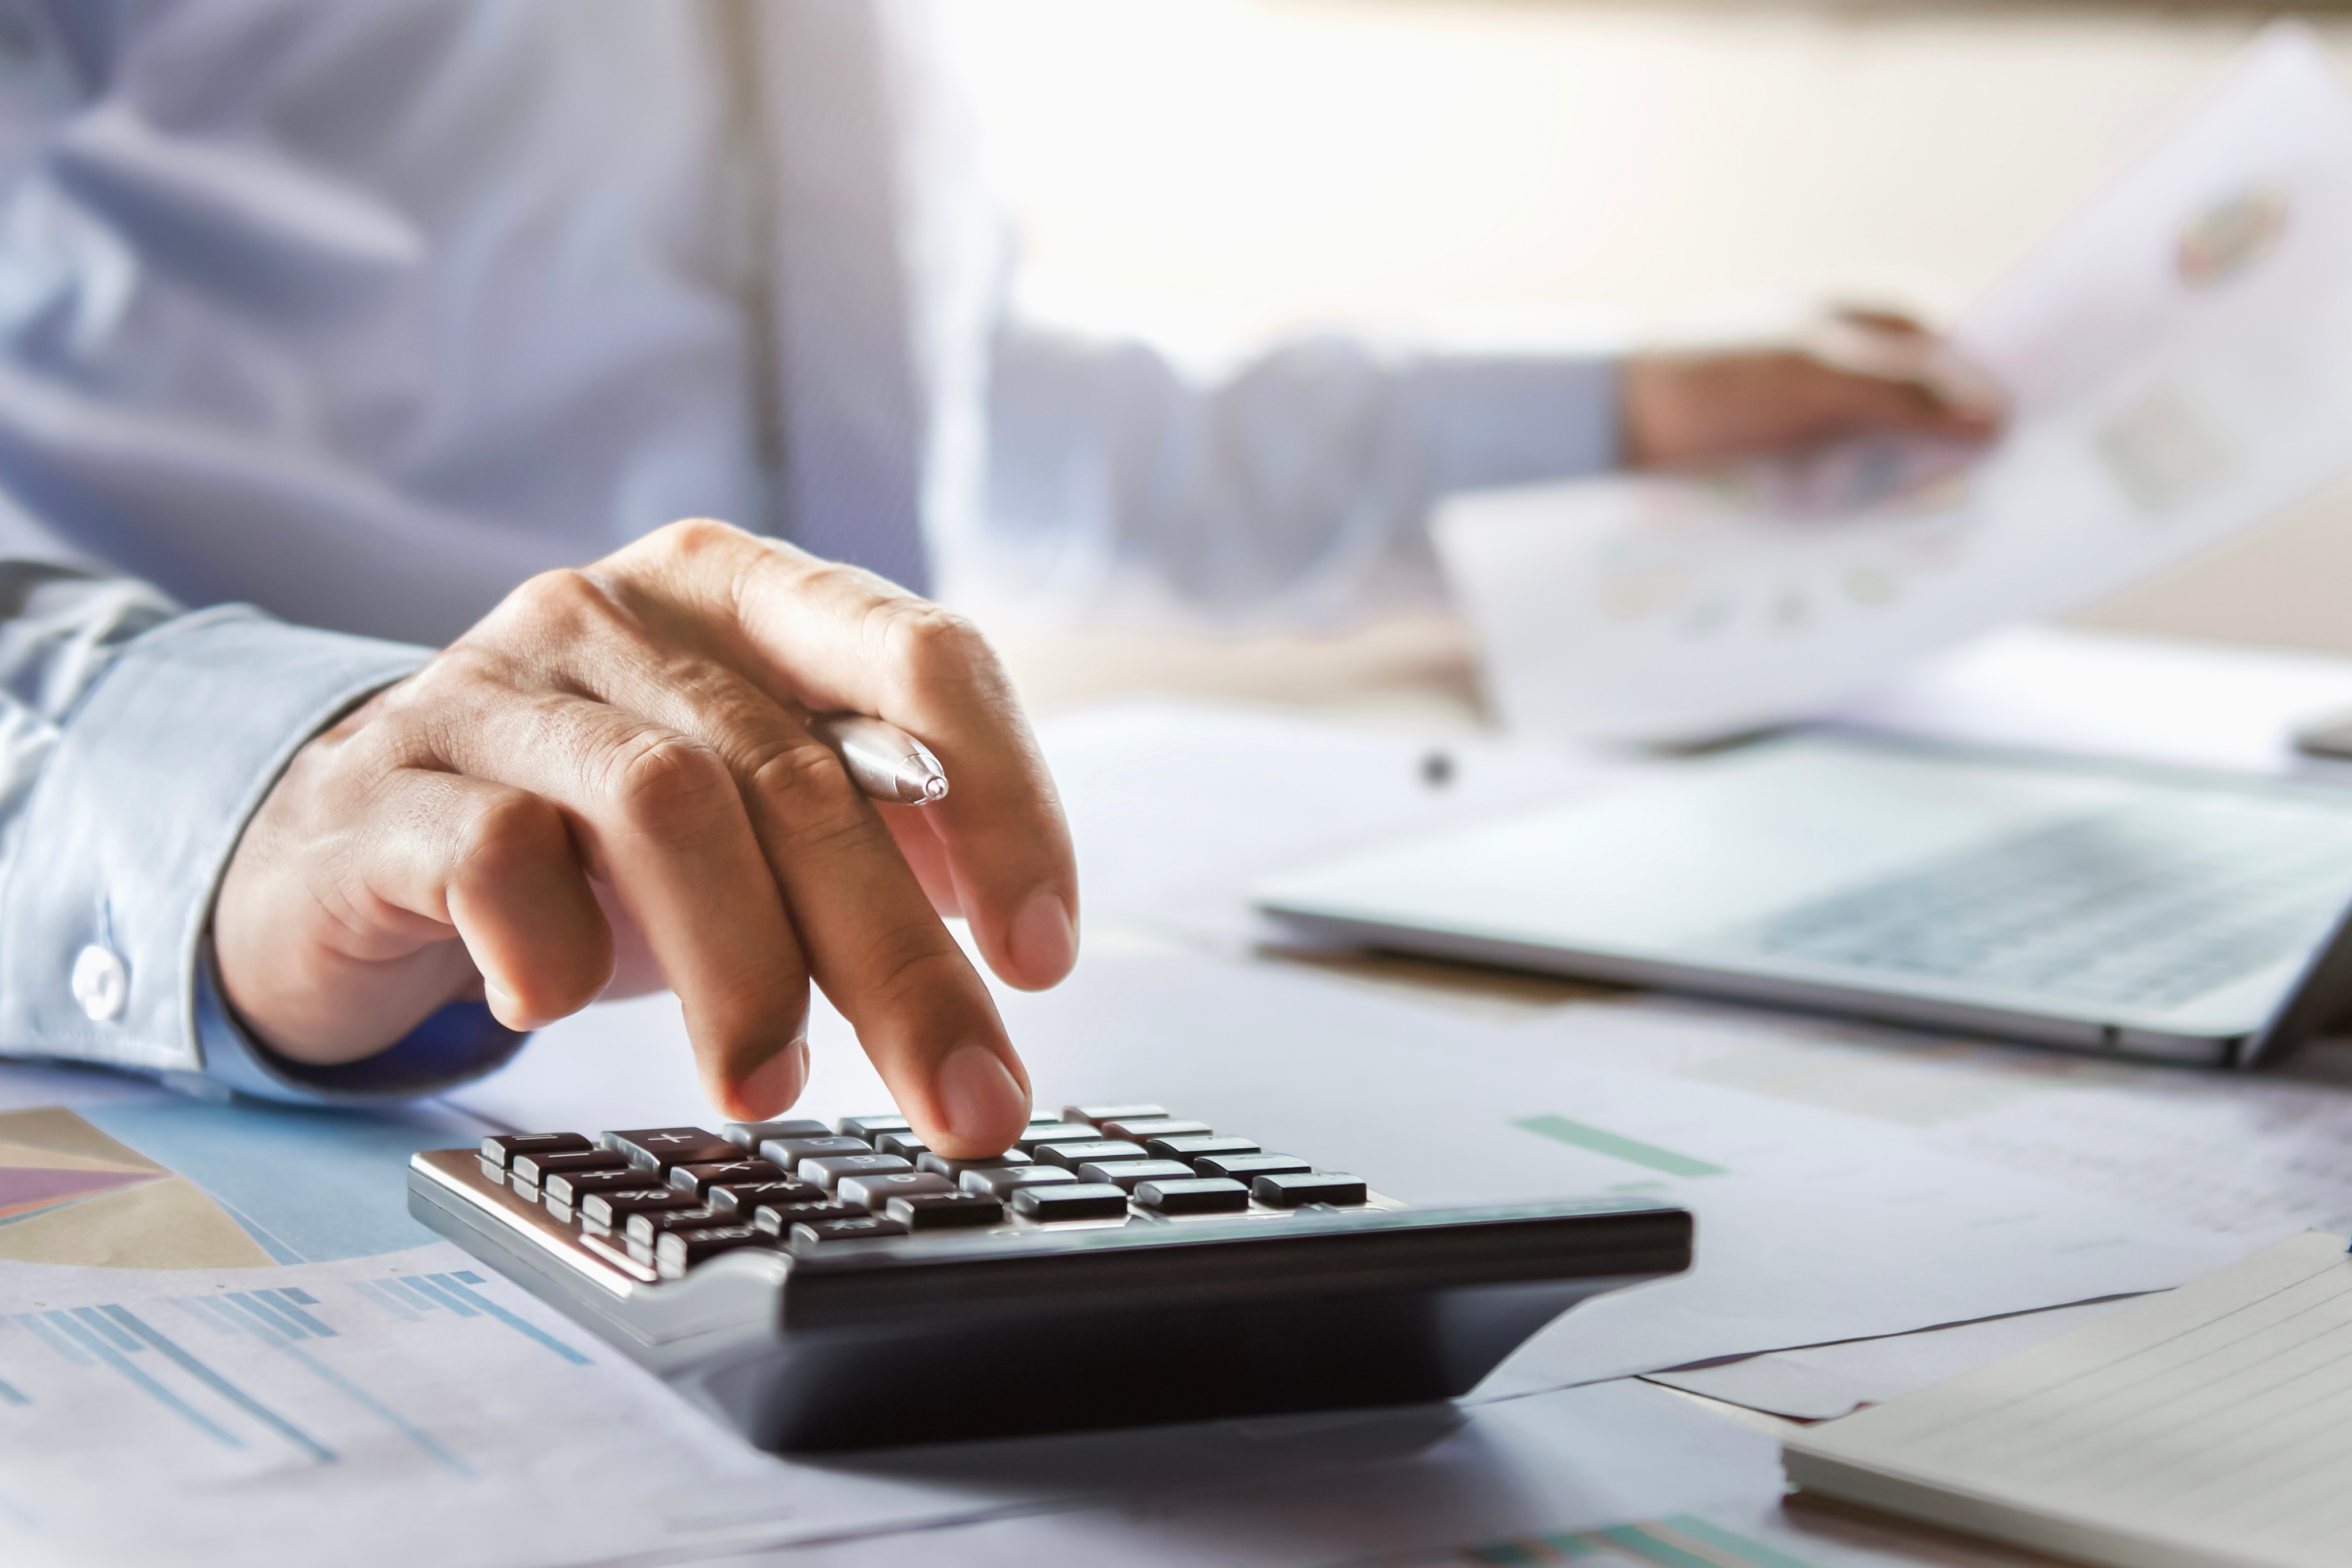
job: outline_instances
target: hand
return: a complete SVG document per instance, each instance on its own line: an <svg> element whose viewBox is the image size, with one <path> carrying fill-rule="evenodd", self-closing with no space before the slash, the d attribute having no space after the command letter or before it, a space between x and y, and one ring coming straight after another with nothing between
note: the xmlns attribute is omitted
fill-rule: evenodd
<svg viewBox="0 0 2352 1568"><path fill-rule="evenodd" d="M1811 347L1698 354L1643 354L1627 361L1622 380L1625 460L1633 467L1665 467L1809 445L1879 430L1979 442L1996 434L2004 413L1997 393L1946 350L1941 340L1905 316L1850 310L1831 319Z"/></svg>
<svg viewBox="0 0 2352 1568"><path fill-rule="evenodd" d="M810 979L846 1015L905 1114L941 1153L962 1157L1001 1151L1026 1121L1028 1083L984 985L935 911L964 914L991 967L1014 986L1041 988L1063 978L1076 960L1074 859L1055 789L1003 672L981 636L961 620L870 575L705 520L664 528L589 568L535 577L416 674L381 694L302 748L244 832L217 899L213 933L226 998L258 1038L290 1059L325 1065L374 1054L448 1001L478 995L509 1028L532 1030L611 994L669 986L679 995L706 1092L731 1118L771 1117L794 1102L808 1074L805 1022ZM845 708L878 715L928 743L948 768L953 793L928 808L877 806L802 723L805 713Z"/></svg>

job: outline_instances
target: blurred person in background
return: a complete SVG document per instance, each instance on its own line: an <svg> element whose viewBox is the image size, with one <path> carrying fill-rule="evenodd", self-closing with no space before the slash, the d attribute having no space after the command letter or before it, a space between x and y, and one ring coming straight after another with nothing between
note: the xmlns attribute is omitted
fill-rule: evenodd
<svg viewBox="0 0 2352 1568"><path fill-rule="evenodd" d="M191 1088L337 1103L433 1091L498 1066L530 1030L608 992L675 988L713 1103L745 1118L789 1105L805 1078L807 985L839 1004L915 1124L947 1153L993 1151L1026 1114L1027 1082L984 988L939 916L963 914L989 966L1015 986L1052 985L1076 960L1076 875L1053 787L995 660L969 624L920 599L944 554L994 550L1070 582L1140 573L1207 613L1332 620L1435 591L1422 520L1444 492L1803 444L1872 428L1980 438L1994 415L1937 383L1933 340L1897 319L1862 321L1877 358L1861 368L1796 350L1622 360L1413 354L1328 336L1288 343L1204 382L1142 342L1062 333L1008 314L1008 248L913 5L880 0L14 0L0 18L0 1050L119 1064ZM858 796L803 721L833 707L879 713L931 744L955 784L937 808L880 808Z"/></svg>

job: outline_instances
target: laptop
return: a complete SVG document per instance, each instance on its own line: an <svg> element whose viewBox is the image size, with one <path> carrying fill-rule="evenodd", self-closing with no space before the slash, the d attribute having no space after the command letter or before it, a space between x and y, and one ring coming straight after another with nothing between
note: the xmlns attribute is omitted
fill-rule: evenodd
<svg viewBox="0 0 2352 1568"><path fill-rule="evenodd" d="M1910 1023L2119 1055L2242 1066L2276 1055L2352 1009L2352 791L2113 764L2054 761L1826 735L1797 735L1717 756L1625 787L1360 850L1266 879L1254 892L1258 906L1306 937Z"/></svg>

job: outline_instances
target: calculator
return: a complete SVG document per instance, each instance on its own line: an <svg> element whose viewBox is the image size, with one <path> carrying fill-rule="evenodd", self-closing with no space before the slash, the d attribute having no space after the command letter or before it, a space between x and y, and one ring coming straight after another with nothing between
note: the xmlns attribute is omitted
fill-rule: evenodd
<svg viewBox="0 0 2352 1568"><path fill-rule="evenodd" d="M1601 1198L1413 1209L1365 1182L1157 1104L1068 1105L991 1158L948 1159L894 1115L616 1130L497 1134L475 1148L419 1152L411 1162L408 1201L414 1216L661 1377L756 1445L779 1451L835 1450L1243 1416L1433 1403L1464 1394L1528 1337L1580 1301L1687 1269L1694 1225L1686 1209L1641 1199Z"/></svg>

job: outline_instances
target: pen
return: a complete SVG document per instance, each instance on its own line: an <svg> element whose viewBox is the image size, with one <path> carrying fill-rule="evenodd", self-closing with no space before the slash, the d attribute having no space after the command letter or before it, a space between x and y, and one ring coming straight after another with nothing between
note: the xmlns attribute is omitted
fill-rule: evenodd
<svg viewBox="0 0 2352 1568"><path fill-rule="evenodd" d="M936 802L949 795L949 782L936 757L919 741L878 718L851 712L813 716L808 724L812 734L839 756L857 786L869 797L881 801L921 806Z"/></svg>

